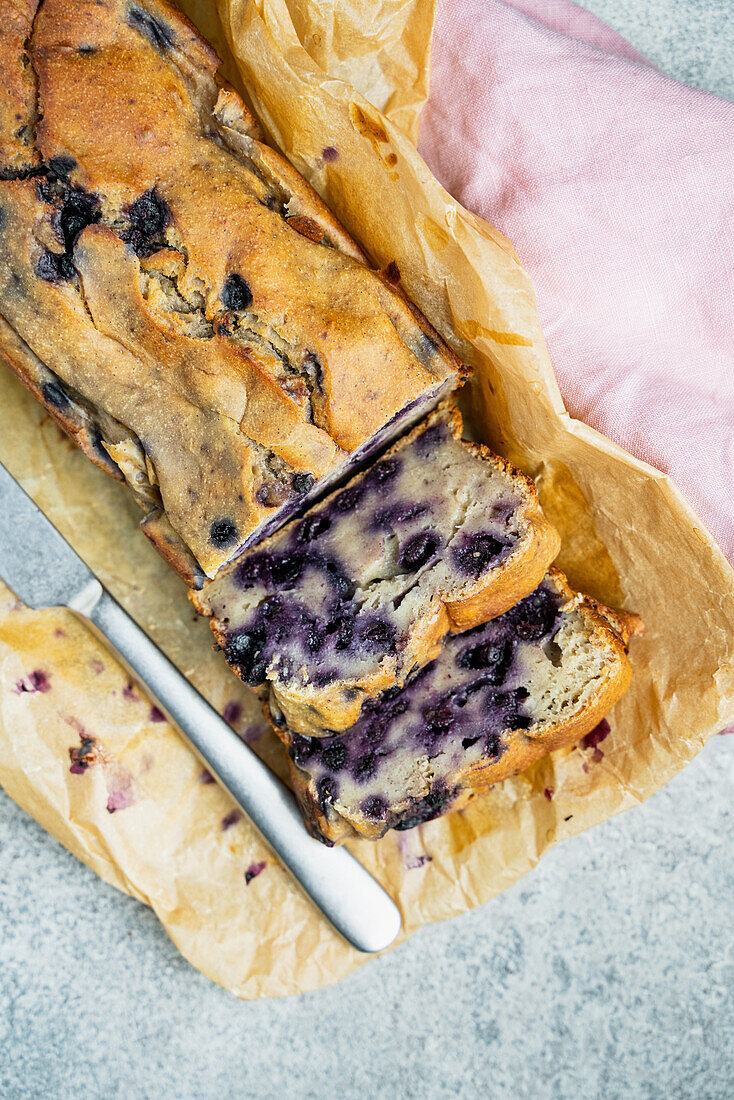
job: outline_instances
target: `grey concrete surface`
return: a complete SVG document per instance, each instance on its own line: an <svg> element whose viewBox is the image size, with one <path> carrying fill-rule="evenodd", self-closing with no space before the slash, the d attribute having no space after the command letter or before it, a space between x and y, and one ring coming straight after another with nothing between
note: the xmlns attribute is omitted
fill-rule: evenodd
<svg viewBox="0 0 734 1100"><path fill-rule="evenodd" d="M148 910L98 881L0 792L0 1099L212 1100L224 1097L431 1100L462 1098L727 1100L734 1095L734 871L731 836L734 825L734 736L713 739L695 762L645 805L551 851L532 874L494 902L454 922L428 928L330 990L283 1001L241 1004L186 965ZM731 96L734 71L734 14L729 0L589 0L589 5L671 75Z"/></svg>

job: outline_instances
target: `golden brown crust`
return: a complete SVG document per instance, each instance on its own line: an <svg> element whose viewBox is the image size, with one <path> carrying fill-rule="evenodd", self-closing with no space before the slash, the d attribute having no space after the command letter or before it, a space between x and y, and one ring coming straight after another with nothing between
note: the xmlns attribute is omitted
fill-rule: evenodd
<svg viewBox="0 0 734 1100"><path fill-rule="evenodd" d="M606 650L609 656L606 673L600 685L581 710L569 720L560 721L540 732L516 730L506 737L506 749L495 762L467 768L451 777L457 792L445 812L454 812L464 807L477 795L498 783L525 770L552 751L575 744L598 725L629 687L631 670L627 655L625 634L630 625L640 634L642 623L638 615L610 609L590 598L573 591L561 571L551 568L549 573L558 588L583 617L593 642ZM331 845L356 836L377 840L386 833L385 824L360 818L359 828L329 805L323 810L314 796L308 775L290 761L290 781L310 833ZM288 745L288 732L274 725L279 737ZM617 633L614 623L619 624L624 634Z"/></svg>
<svg viewBox="0 0 734 1100"><path fill-rule="evenodd" d="M0 312L30 349L60 380L139 439L171 527L209 576L296 495L297 474L327 477L373 437L405 408L456 384L460 374L453 356L426 335L402 297L366 266L361 252L305 181L281 157L258 140L258 127L234 90L216 83L217 57L173 7L155 0L46 0L33 20L36 5L0 0L0 17L11 30L0 46L9 81L1 105L2 171L13 172L19 154L9 114L24 113L40 178L25 179L25 188L0 180L0 208L8 226L0 237ZM67 218L69 201L88 204L77 224Z"/></svg>
<svg viewBox="0 0 734 1100"><path fill-rule="evenodd" d="M39 163L40 158L33 145L33 129L36 117L35 84L24 44L29 36L39 0L14 0L2 7L2 29L0 33L0 133L0 178L12 178L15 173L31 169Z"/></svg>

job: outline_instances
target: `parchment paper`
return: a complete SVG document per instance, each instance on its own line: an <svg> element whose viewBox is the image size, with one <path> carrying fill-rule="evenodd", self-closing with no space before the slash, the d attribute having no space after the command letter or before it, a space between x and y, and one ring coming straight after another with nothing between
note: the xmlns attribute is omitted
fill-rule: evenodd
<svg viewBox="0 0 734 1100"><path fill-rule="evenodd" d="M355 841L351 847L402 906L406 936L424 923L450 917L482 903L528 872L548 846L643 800L690 760L709 736L734 720L734 574L707 532L668 479L565 414L538 325L532 288L511 247L494 229L459 207L431 176L412 145L427 87L432 0L219 0L217 12L203 0L183 5L226 56L228 75L238 68L251 103L274 141L322 194L377 264L397 263L405 289L477 373L464 401L476 434L538 478L544 508L565 539L560 561L573 582L613 605L635 609L646 619L647 635L632 642L633 686L610 717L611 732L600 744L561 751L476 801L468 810L375 843ZM152 906L182 953L203 972L242 998L286 995L334 982L364 961L320 919L216 785L107 652L69 612L30 612L6 589L0 591L0 782L14 799L102 878ZM259 753L284 774L283 750L265 729L254 701L212 650L208 625L195 617L182 587L136 528L140 515L123 488L109 480L66 440L29 395L3 370L0 376L0 457L132 614ZM69 758L94 738L81 767ZM326 146L337 150L337 160L322 158Z"/></svg>

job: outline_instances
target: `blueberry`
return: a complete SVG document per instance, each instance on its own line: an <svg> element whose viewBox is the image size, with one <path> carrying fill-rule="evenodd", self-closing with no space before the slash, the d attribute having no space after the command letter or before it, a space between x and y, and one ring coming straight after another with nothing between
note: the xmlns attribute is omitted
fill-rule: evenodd
<svg viewBox="0 0 734 1100"><path fill-rule="evenodd" d="M267 483L263 483L257 490L255 494L256 500L264 507L276 507L278 503L277 496L277 487Z"/></svg>
<svg viewBox="0 0 734 1100"><path fill-rule="evenodd" d="M338 621L336 625L336 639L335 646L337 650L342 651L348 650L352 646L354 631L354 618L343 615Z"/></svg>
<svg viewBox="0 0 734 1100"><path fill-rule="evenodd" d="M383 485L392 480L397 476L401 468L401 463L398 459L393 457L377 463L372 468L365 476L365 480L372 484Z"/></svg>
<svg viewBox="0 0 734 1100"><path fill-rule="evenodd" d="M458 545L452 547L451 555L453 563L458 570L467 575L477 576L489 566L499 555L504 548L504 544L488 532L481 532L463 536Z"/></svg>
<svg viewBox="0 0 734 1100"><path fill-rule="evenodd" d="M158 18L154 17L139 7L134 5L129 8L128 15L128 24L143 36L157 49L164 54L175 44L175 37L171 29Z"/></svg>
<svg viewBox="0 0 734 1100"><path fill-rule="evenodd" d="M401 818L394 826L396 830L403 831L417 826L438 816L443 810L452 797L451 792L436 788L420 800L415 800L409 810L405 811Z"/></svg>
<svg viewBox="0 0 734 1100"><path fill-rule="evenodd" d="M227 277L221 292L221 299L226 309L234 311L247 311L253 303L253 295L247 282L236 272Z"/></svg>
<svg viewBox="0 0 734 1100"><path fill-rule="evenodd" d="M510 720L509 724L509 728L514 729L527 729L532 723L531 717L525 716L526 715L514 714Z"/></svg>
<svg viewBox="0 0 734 1100"><path fill-rule="evenodd" d="M498 685L502 683L512 662L513 654L513 646L510 639L503 639L494 641L490 640L464 649L459 655L456 662L458 666L465 669L486 670L488 675L484 679L491 684Z"/></svg>
<svg viewBox="0 0 734 1100"><path fill-rule="evenodd" d="M462 739L462 746L465 750L469 748L475 744L479 739L479 735L474 737L469 737Z"/></svg>
<svg viewBox="0 0 734 1100"><path fill-rule="evenodd" d="M44 249L36 264L36 273L40 278L50 282L67 281L73 278L77 273L70 255L53 253L48 250Z"/></svg>
<svg viewBox="0 0 734 1100"><path fill-rule="evenodd" d="M394 652L396 647L395 630L385 621L376 617L364 625L360 625L359 638L362 648L368 652L389 654Z"/></svg>
<svg viewBox="0 0 734 1100"><path fill-rule="evenodd" d="M69 396L58 381L53 380L45 382L42 386L42 395L45 402L59 409L67 408L71 403Z"/></svg>
<svg viewBox="0 0 734 1100"><path fill-rule="evenodd" d="M76 188L67 192L65 196L61 207L55 218L55 223L63 239L66 253L71 254L78 238L84 228L88 225L98 222L101 215L99 200L97 196Z"/></svg>
<svg viewBox="0 0 734 1100"><path fill-rule="evenodd" d="M43 165L37 164L26 166L21 168L5 167L0 167L0 181L18 181L45 175L47 170Z"/></svg>
<svg viewBox="0 0 734 1100"><path fill-rule="evenodd" d="M271 557L265 553L260 553L245 557L236 568L235 575L235 580L239 587L246 589L252 588L257 584L268 585L272 582L270 573Z"/></svg>
<svg viewBox="0 0 734 1100"><path fill-rule="evenodd" d="M73 157L66 155L59 155L49 159L48 164L48 174L51 179L66 182L71 172L75 168L77 163Z"/></svg>
<svg viewBox="0 0 734 1100"><path fill-rule="evenodd" d="M330 529L331 525L331 521L328 517L321 515L312 515L305 518L299 525L296 532L296 541L299 543L306 543L311 542Z"/></svg>
<svg viewBox="0 0 734 1100"><path fill-rule="evenodd" d="M312 564L321 566L324 570L338 597L343 600L348 600L354 595L354 584L335 561L321 559L320 561L313 559L309 559Z"/></svg>
<svg viewBox="0 0 734 1100"><path fill-rule="evenodd" d="M131 245L136 255L143 256L152 252L163 243L162 236L165 229L171 220L170 209L164 199L153 188L143 194L124 210L130 225L120 233L121 238Z"/></svg>
<svg viewBox="0 0 734 1100"><path fill-rule="evenodd" d="M504 746L498 733L490 733L487 737L484 748L485 755L492 757L499 757L503 751Z"/></svg>
<svg viewBox="0 0 734 1100"><path fill-rule="evenodd" d="M210 529L210 540L216 547L221 548L227 547L236 541L238 536L237 527L231 519L225 518L221 518L212 523Z"/></svg>
<svg viewBox="0 0 734 1100"><path fill-rule="evenodd" d="M414 445L416 451L422 456L427 456L433 453L444 440L446 435L446 430L443 425L438 423L430 426L421 434L416 439Z"/></svg>
<svg viewBox="0 0 734 1100"><path fill-rule="evenodd" d="M360 806L365 817L372 820L384 819L387 809L387 802L382 796L373 795L364 800Z"/></svg>
<svg viewBox="0 0 734 1100"><path fill-rule="evenodd" d="M291 554L272 558L271 575L274 584L279 587L288 586L296 583L302 574L305 563L304 557L299 554Z"/></svg>
<svg viewBox="0 0 734 1100"><path fill-rule="evenodd" d="M334 500L332 506L337 512L346 513L354 510L361 500L363 493L363 489L359 486L352 486L342 491Z"/></svg>
<svg viewBox="0 0 734 1100"><path fill-rule="evenodd" d="M323 812L326 812L328 805L333 802L338 795L339 785L331 776L324 776L317 782L317 794L319 805Z"/></svg>
<svg viewBox="0 0 734 1100"><path fill-rule="evenodd" d="M434 707L425 708L423 712L423 716L431 729L442 733L447 732L452 726L455 720L455 715L450 706L444 703Z"/></svg>
<svg viewBox="0 0 734 1100"><path fill-rule="evenodd" d="M415 571L427 563L436 553L442 540L435 532L427 531L422 531L411 537L403 546L400 554L399 563L402 569L409 571Z"/></svg>
<svg viewBox="0 0 734 1100"><path fill-rule="evenodd" d="M295 493L299 495L304 495L312 488L315 483L315 479L313 475L309 473L295 473L292 479L292 486Z"/></svg>
<svg viewBox="0 0 734 1100"><path fill-rule="evenodd" d="M320 746L320 739L294 734L292 740L289 750L290 755L295 764L300 767L304 766L319 750Z"/></svg>
<svg viewBox="0 0 734 1100"><path fill-rule="evenodd" d="M543 588L539 588L507 613L507 619L512 623L519 638L526 641L538 639L552 630L557 614L557 607L551 593Z"/></svg>
<svg viewBox="0 0 734 1100"><path fill-rule="evenodd" d="M346 747L342 741L335 741L324 748L321 754L321 761L324 767L333 772L339 770L344 767L347 759L347 751Z"/></svg>
<svg viewBox="0 0 734 1100"><path fill-rule="evenodd" d="M262 658L262 653L266 640L265 631L259 627L247 631L243 631L229 636L224 647L226 660L236 668L244 681L253 686L261 684L265 680L266 670L266 665Z"/></svg>
<svg viewBox="0 0 734 1100"><path fill-rule="evenodd" d="M374 753L368 752L359 757L355 763L353 771L353 775L356 782L361 784L366 782L374 777L376 766L376 757Z"/></svg>

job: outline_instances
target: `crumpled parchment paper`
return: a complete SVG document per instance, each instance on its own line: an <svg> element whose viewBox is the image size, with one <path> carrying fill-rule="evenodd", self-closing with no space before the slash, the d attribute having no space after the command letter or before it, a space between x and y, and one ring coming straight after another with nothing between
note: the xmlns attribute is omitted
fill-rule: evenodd
<svg viewBox="0 0 734 1100"><path fill-rule="evenodd" d="M734 575L711 537L668 479L566 415L538 325L532 288L510 245L494 229L458 206L433 178L414 148L419 113L427 93L433 0L190 0L182 5L223 54L226 74L240 85L273 140L325 198L378 265L397 264L404 288L476 372L464 402L475 433L537 478L544 507L564 538L560 563L574 583L609 603L641 612L648 631L632 643L633 686L611 715L606 738L561 751L477 800L465 811L378 842L354 841L351 848L395 897L403 912L404 934L482 903L528 872L548 846L645 799L691 759L709 736L734 720ZM364 961L322 920L176 734L100 643L70 612L28 610L0 585L0 781L10 796L105 880L152 906L183 955L208 976L243 998L293 994L334 982ZM265 727L254 700L212 649L208 624L194 615L183 588L138 530L139 513L123 488L90 465L5 369L0 375L0 457L115 595L259 754L285 775L283 750Z"/></svg>

